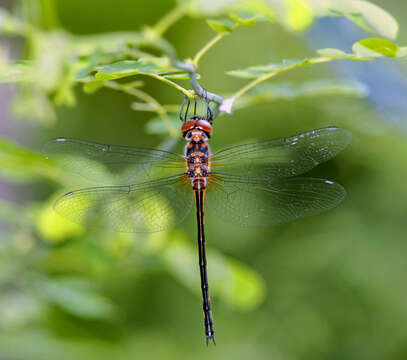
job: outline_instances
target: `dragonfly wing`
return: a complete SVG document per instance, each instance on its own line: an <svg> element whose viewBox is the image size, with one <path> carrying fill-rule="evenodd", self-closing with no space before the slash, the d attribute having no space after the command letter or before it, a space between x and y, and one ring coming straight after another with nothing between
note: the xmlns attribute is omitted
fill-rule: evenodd
<svg viewBox="0 0 407 360"><path fill-rule="evenodd" d="M209 182L206 197L208 210L228 222L238 223L242 226L269 226L288 222L296 219L321 213L336 206L344 199L346 192L342 186L336 183L322 179L306 178L264 179L252 179L241 177L225 175L217 175Z"/></svg>
<svg viewBox="0 0 407 360"><path fill-rule="evenodd" d="M336 127L329 127L308 132L290 137L236 146L222 150L214 154L211 159L212 171L226 173L241 176L260 178L290 177L304 173L310 170L319 164L326 161L335 156L347 146L350 142L352 137L351 132L345 129Z"/></svg>
<svg viewBox="0 0 407 360"><path fill-rule="evenodd" d="M94 225L111 229L121 232L151 232L164 230L183 220L189 212L193 203L193 197L191 189L185 186L184 174L149 182L126 186L111 186L87 188L67 193L56 201L55 206L56 212L74 222L85 225Z"/></svg>
<svg viewBox="0 0 407 360"><path fill-rule="evenodd" d="M181 168L185 167L185 163L183 157L177 154L161 150L135 147L120 146L96 143L76 139L62 138L57 138L46 143L43 148L44 154L58 165L73 173L85 178L93 180L103 184L127 184L144 179L158 178L178 174Z"/></svg>

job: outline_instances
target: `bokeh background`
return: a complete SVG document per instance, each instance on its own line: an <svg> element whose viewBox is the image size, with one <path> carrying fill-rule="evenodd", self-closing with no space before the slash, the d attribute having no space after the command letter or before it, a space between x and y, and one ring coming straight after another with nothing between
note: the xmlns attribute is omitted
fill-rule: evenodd
<svg viewBox="0 0 407 360"><path fill-rule="evenodd" d="M33 113L42 106L33 91L8 85L0 87L0 133L2 141L0 189L0 360L91 359L313 359L407 359L407 225L407 120L407 66L405 61L392 59L366 63L339 62L300 69L271 81L299 84L316 79L356 79L366 86L365 97L333 94L278 100L243 109L217 119L211 144L214 150L234 144L286 136L330 125L346 127L354 133L353 143L336 158L312 171L309 175L337 181L347 189L349 195L338 208L321 215L272 228L242 230L208 215L207 226L209 276L214 311L217 347L204 347L194 215L175 229L154 235L125 235L71 225L53 213L52 202L64 190L59 183L43 175L49 170L39 159L41 146L48 139L59 136L80 138L104 143L153 147L160 146L166 139L166 135L150 133L146 125L155 115L131 110L131 96L104 88L93 94L85 94L80 86L75 87L76 104L72 106L54 106L50 118ZM261 23L253 27L237 29L202 59L199 70L203 86L217 93L232 93L248 81L225 76L225 71L292 58L312 56L317 48L334 47L346 50L367 34L344 18L318 19L307 31L293 32L280 24ZM25 16L37 26L47 29L59 27L77 36L118 31L139 31L142 26L154 24L175 5L171 0L138 1L120 0L26 1ZM214 34L202 18L184 17L164 35L174 44L181 58L192 57ZM399 0L373 1L394 15L400 24L399 44L407 44L407 3ZM152 79L144 79L145 89L163 104L179 104L183 100L178 92ZM23 59L27 51L25 40L19 37L2 37L1 49L8 59ZM54 5L58 21L46 22L50 4ZM35 105L31 113L18 113L31 98ZM14 10L17 0L0 2L3 8Z"/></svg>

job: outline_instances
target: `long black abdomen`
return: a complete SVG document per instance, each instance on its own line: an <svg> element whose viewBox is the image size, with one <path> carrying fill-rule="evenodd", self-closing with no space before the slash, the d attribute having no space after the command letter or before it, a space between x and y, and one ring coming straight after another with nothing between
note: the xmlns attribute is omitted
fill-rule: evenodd
<svg viewBox="0 0 407 360"><path fill-rule="evenodd" d="M211 339L215 345L214 330L213 321L210 302L208 284L206 264L205 238L204 229L204 198L205 190L201 188L194 190L195 197L197 214L198 234L198 242L199 262L203 303L204 323L204 327L206 339L207 346Z"/></svg>

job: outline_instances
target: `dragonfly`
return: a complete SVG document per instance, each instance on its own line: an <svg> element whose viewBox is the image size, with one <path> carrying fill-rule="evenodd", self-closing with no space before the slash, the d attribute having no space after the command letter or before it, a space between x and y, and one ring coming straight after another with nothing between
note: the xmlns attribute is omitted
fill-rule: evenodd
<svg viewBox="0 0 407 360"><path fill-rule="evenodd" d="M207 141L212 137L213 114L209 106L206 116L188 116L188 107L184 116L181 109L180 117L182 121L181 132L187 143L183 155L164 150L103 144L68 138L58 138L45 143L44 150L46 156L57 163L85 177L95 176L94 163L100 164L114 174L109 183L102 186L83 188L69 192L57 199L55 206L56 212L76 223L87 225L97 223L101 226L120 232L146 232L161 231L173 226L185 219L195 205L199 264L203 310L203 320L206 345L211 341L216 345L214 325L208 285L204 211L213 212L219 219L244 226L269 226L285 223L304 217L319 214L338 205L346 195L345 189L337 183L323 179L298 176L335 156L351 142L351 132L341 127L327 127L288 137L234 146L212 153Z"/></svg>

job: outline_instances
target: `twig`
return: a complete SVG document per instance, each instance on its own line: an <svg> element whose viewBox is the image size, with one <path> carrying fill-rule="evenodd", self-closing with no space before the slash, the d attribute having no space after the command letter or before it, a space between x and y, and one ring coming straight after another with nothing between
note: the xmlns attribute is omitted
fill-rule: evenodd
<svg viewBox="0 0 407 360"><path fill-rule="evenodd" d="M187 4L185 3L177 6L159 20L153 28L153 30L157 36L162 37L165 32L174 24L185 15L187 8Z"/></svg>
<svg viewBox="0 0 407 360"><path fill-rule="evenodd" d="M223 34L219 34L213 38L197 53L192 61L193 66L197 68L200 60L208 51L224 37L227 33L221 33Z"/></svg>

